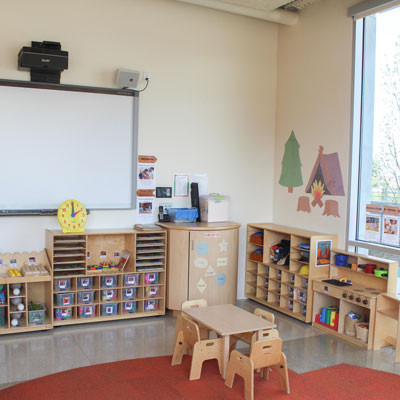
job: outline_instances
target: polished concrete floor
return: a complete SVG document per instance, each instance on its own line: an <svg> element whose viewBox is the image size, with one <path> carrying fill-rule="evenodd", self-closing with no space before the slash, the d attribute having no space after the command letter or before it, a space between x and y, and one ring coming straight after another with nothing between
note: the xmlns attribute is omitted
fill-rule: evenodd
<svg viewBox="0 0 400 400"><path fill-rule="evenodd" d="M170 313L167 316L101 323L60 327L50 331L38 332L15 335L5 335L0 337L0 389L24 381L69 369L122 360L156 356L171 355L173 350L173 337L176 319ZM400 375L400 363L394 364L395 355L393 348L384 348L379 351L367 351L329 335L280 313L274 312L280 335L284 342L283 348L288 360L288 367L297 373L301 373L343 363L358 365L398 374ZM251 312L260 305L251 301L239 301L238 305Z"/></svg>

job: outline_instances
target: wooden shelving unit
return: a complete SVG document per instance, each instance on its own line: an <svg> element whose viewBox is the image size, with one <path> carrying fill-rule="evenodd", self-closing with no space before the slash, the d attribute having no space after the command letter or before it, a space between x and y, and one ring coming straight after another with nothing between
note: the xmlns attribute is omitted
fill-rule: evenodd
<svg viewBox="0 0 400 400"><path fill-rule="evenodd" d="M52 279L48 259L45 250L41 252L23 253L11 253L1 254L2 266L0 269L0 283L3 287L3 291L5 298L3 302L0 301L0 311L4 313L4 325L0 327L0 334L21 333L32 331L51 329L53 325L52 316L52 297L51 293ZM30 263L42 264L48 270L48 275L36 276L8 277L7 270L11 265L18 269ZM45 316L43 322L37 324L29 321L28 305L30 302L43 304L45 308ZM23 310L18 310L18 305L14 303L21 303L25 306ZM18 287L20 293L15 296L13 288ZM12 323L13 318L17 320L18 324L14 327Z"/></svg>
<svg viewBox="0 0 400 400"><path fill-rule="evenodd" d="M245 295L249 298L262 304L308 323L312 321L312 279L328 276L329 266L316 266L317 241L331 241L332 247L337 246L337 235L329 235L282 226L266 223L248 224L247 231L247 242ZM290 240L289 265L279 265L269 259L271 246L279 244L283 240ZM263 239L262 243L252 243L252 235L261 231ZM252 260L255 250L262 251L262 260ZM309 268L307 276L299 273L300 269L307 264ZM300 255L305 252L309 254L309 261L304 261ZM302 249L299 244L309 244L309 250Z"/></svg>
<svg viewBox="0 0 400 400"><path fill-rule="evenodd" d="M394 347L396 352L395 359L396 364L400 362L400 295L393 293L385 293L378 297L375 329L375 333L373 349L378 350L382 347L390 345Z"/></svg>
<svg viewBox="0 0 400 400"><path fill-rule="evenodd" d="M337 249L333 249L332 254L332 262L329 273L329 279L334 279L339 280L343 278L352 282L352 286L339 286L322 281L327 278L315 280L313 284L314 295L313 312L313 326L335 336L345 340L366 349L372 349L374 341L374 332L385 330L384 324L376 317L377 311L377 302L383 293L391 290L395 290L397 275L397 262L382 259L344 251ZM368 336L365 341L347 333L345 325L346 316L350 311L362 316L362 322L368 323ZM384 269L388 271L388 278L379 277L372 274L366 273L361 269L352 269L347 267L335 265L335 256L338 254L348 256L348 264L358 265L369 264L375 264L378 269ZM316 316L320 314L322 307L334 306L338 308L338 326L333 329L318 322Z"/></svg>
<svg viewBox="0 0 400 400"><path fill-rule="evenodd" d="M149 231L125 230L88 230L83 234L64 234L60 231L54 231L46 230L46 248L50 261L55 280L60 279L67 279L70 283L67 290L61 290L55 285L53 313L55 326L154 316L165 315L166 276L166 250L167 240L166 231L161 230ZM118 262L121 255L125 249L131 253L130 257L123 271L118 270L92 271L88 270L88 265L97 265L103 262ZM81 278L91 278L92 286L83 288L77 284ZM74 301L69 304L62 304L63 299L70 297L66 293L71 293ZM89 301L84 304L78 303L80 298L90 297ZM116 281L111 285L104 284L106 277ZM80 307L86 307L88 312L82 315ZM135 312L128 312L127 307L134 307ZM136 282L132 285L127 283L129 279ZM157 277L156 282L150 279Z"/></svg>

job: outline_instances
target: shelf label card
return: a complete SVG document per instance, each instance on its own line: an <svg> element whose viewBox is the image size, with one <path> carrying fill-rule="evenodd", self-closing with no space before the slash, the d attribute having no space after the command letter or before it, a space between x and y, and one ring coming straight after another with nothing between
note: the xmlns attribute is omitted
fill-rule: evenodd
<svg viewBox="0 0 400 400"><path fill-rule="evenodd" d="M208 277L215 276L216 274L216 273L213 267L211 266L213 265L209 265L205 273L205 276Z"/></svg>
<svg viewBox="0 0 400 400"><path fill-rule="evenodd" d="M207 283L201 278L198 282L197 284L197 288L201 294L203 294L207 287Z"/></svg>
<svg viewBox="0 0 400 400"><path fill-rule="evenodd" d="M219 274L218 274L216 278L216 282L219 286L223 286L226 282L226 277L225 273L221 273Z"/></svg>
<svg viewBox="0 0 400 400"><path fill-rule="evenodd" d="M226 257L221 257L217 258L217 267L220 267L227 266L228 262L228 258Z"/></svg>
<svg viewBox="0 0 400 400"><path fill-rule="evenodd" d="M224 238L219 244L220 253L221 252L227 252L228 242L224 241L226 240Z"/></svg>
<svg viewBox="0 0 400 400"><path fill-rule="evenodd" d="M206 238L219 238L220 236L220 232L206 232L205 235Z"/></svg>
<svg viewBox="0 0 400 400"><path fill-rule="evenodd" d="M206 258L200 257L199 257L194 260L194 264L197 268L201 268L202 269L207 267L208 266L208 262Z"/></svg>
<svg viewBox="0 0 400 400"><path fill-rule="evenodd" d="M197 254L200 255L208 255L209 253L209 243L207 242L197 242L196 245Z"/></svg>

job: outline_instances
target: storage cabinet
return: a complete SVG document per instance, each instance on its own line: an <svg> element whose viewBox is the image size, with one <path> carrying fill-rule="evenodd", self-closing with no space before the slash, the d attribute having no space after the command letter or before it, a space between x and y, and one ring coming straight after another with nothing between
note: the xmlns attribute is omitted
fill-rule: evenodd
<svg viewBox="0 0 400 400"><path fill-rule="evenodd" d="M34 252L30 253L8 253L0 255L2 267L1 268L2 277L0 279L0 334L21 333L31 331L52 329L52 299L51 295L52 287L52 279L48 259L45 251L38 253ZM19 269L23 266L32 265L39 264L44 266L48 273L47 275L35 276L7 277L7 268L14 267ZM42 308L39 312L29 311L28 309L29 303L41 304ZM18 309L18 304L23 304L23 310Z"/></svg>
<svg viewBox="0 0 400 400"><path fill-rule="evenodd" d="M166 276L166 248L167 242L166 231L108 230L87 230L83 235L64 234L60 231L48 231L46 233L46 247L54 274L54 302L53 313L55 326L82 323L98 322L108 320L133 318L165 314ZM131 253L123 270L116 269L96 270L90 270L90 266L97 265L104 262L117 264L125 250Z"/></svg>
<svg viewBox="0 0 400 400"><path fill-rule="evenodd" d="M312 322L312 280L321 277L328 276L329 265L318 264L318 260L323 260L323 254L320 254L322 248L335 246L337 242L337 235L328 235L266 223L249 224L247 228L247 242L245 295L249 298L260 303L303 321ZM273 247L282 243L288 246L287 258L273 261L275 254Z"/></svg>
<svg viewBox="0 0 400 400"><path fill-rule="evenodd" d="M328 278L320 279L313 282L314 297L313 310L313 326L366 349L372 349L374 341L374 331L385 329L380 319L376 318L377 299L381 298L380 294L390 289L394 289L397 275L397 263L391 261L343 251L338 249L332 249L332 261ZM354 326L351 330L347 324L352 322L346 321L348 313L354 313L361 317L360 324L365 325L364 332L358 331ZM324 309L335 308L337 320L330 324L326 324L321 317L321 313ZM374 265L379 269L387 271L388 277L383 278L368 272L358 266ZM336 255L344 255L348 265L354 268L335 265ZM340 280L351 281L351 285L338 287Z"/></svg>
<svg viewBox="0 0 400 400"><path fill-rule="evenodd" d="M180 310L183 301L195 299L205 299L209 305L235 303L237 298L238 233L239 224L231 222L211 223L200 222L202 223L160 223L159 225L168 230L168 279L167 308L174 310Z"/></svg>

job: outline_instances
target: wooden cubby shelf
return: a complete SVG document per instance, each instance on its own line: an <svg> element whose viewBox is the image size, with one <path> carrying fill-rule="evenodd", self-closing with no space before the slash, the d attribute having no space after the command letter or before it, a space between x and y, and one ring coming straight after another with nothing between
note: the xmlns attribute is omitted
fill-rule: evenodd
<svg viewBox="0 0 400 400"><path fill-rule="evenodd" d="M312 323L312 280L328 275L329 266L317 266L317 241L331 241L331 247L337 246L337 235L330 235L297 229L268 223L247 224L247 253L245 294L248 298L305 322ZM271 247L279 244L283 240L290 242L287 265L279 265L270 259ZM304 275L299 272L304 266L308 266L308 273ZM308 256L308 261L301 258L305 252ZM310 247L305 249L299 245L305 244ZM303 279L308 280L305 288ZM252 257L263 257L256 260ZM260 248L263 253L260 255Z"/></svg>
<svg viewBox="0 0 400 400"><path fill-rule="evenodd" d="M51 271L45 249L41 252L21 253L12 253L1 254L2 265L0 268L0 283L3 302L0 301L0 316L1 320L0 329L0 334L21 333L32 331L52 329L53 324L52 318ZM19 270L26 265L43 265L48 275L12 277L7 275L7 271L10 266ZM30 315L28 308L29 303L39 303L45 308L40 312L41 317L39 320ZM18 309L18 304L23 304L23 310ZM19 293L13 290L18 289Z"/></svg>
<svg viewBox="0 0 400 400"><path fill-rule="evenodd" d="M167 240L166 231L162 230L146 231L122 230L87 230L83 235L64 234L60 231L46 231L46 247L53 273L54 285L53 293L54 301L52 314L54 318L53 325L57 326L155 316L165 314L166 274L166 248ZM123 251L130 251L130 256L123 271L116 269L89 271L87 265L98 265L103 262L112 262L117 263ZM90 287L83 287L79 285L80 280L85 278L90 279ZM67 282L65 289L57 287L58 280ZM105 283L109 276L112 282L108 287ZM69 304L63 304L63 300L67 302L73 299ZM87 300L79 301L78 296ZM69 268L70 263L75 267ZM150 279L157 279L153 283ZM60 265L65 266L61 270Z"/></svg>

